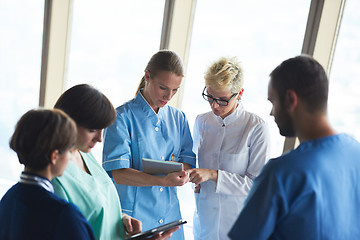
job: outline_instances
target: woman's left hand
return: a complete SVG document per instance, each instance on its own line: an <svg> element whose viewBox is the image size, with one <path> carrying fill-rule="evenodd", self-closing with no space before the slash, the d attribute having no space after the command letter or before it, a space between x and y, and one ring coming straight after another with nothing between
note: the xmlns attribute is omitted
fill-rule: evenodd
<svg viewBox="0 0 360 240"><path fill-rule="evenodd" d="M142 223L140 220L133 218L132 217L128 215L123 213L122 221L124 226L124 228L126 232L128 235L133 235L142 232Z"/></svg>

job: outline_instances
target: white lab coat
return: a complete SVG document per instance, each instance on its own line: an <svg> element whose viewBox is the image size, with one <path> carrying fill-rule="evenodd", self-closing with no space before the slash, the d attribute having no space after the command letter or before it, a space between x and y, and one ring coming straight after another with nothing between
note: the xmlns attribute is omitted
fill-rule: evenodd
<svg viewBox="0 0 360 240"><path fill-rule="evenodd" d="M269 158L270 148L270 138L267 124L259 117L252 113L245 111L240 101L235 111L224 119L216 115L212 112L208 112L197 116L194 128L194 151L197 155L198 164L199 168L213 169L218 170L218 176L217 183L211 180L201 183L200 193L195 193L196 205L196 210L194 216L194 236L195 240L205 240L228 239L227 234L237 218L252 185L253 180L257 175Z"/></svg>

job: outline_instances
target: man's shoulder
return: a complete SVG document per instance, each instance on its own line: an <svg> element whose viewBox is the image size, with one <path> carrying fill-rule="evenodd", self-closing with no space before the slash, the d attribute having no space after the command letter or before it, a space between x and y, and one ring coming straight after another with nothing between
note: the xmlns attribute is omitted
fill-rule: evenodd
<svg viewBox="0 0 360 240"><path fill-rule="evenodd" d="M301 160L302 156L297 153L296 149L295 149L282 154L283 155L273 158L271 158L265 166L264 169L265 170L272 173L272 174L276 175L281 173L290 172L294 171L294 167L297 167L297 165L301 165Z"/></svg>
<svg viewBox="0 0 360 240"><path fill-rule="evenodd" d="M354 137L350 135L345 133L340 133L342 134L335 135L335 136L339 143L343 144L350 147L356 149L360 151L360 142L354 138Z"/></svg>
<svg viewBox="0 0 360 240"><path fill-rule="evenodd" d="M354 155L360 156L360 143L350 136L346 134L340 134L332 136L322 139L315 139L317 140L302 143L295 149L287 152L278 157L270 159L268 163L268 168L271 168L271 171L277 171L284 172L288 170L293 171L295 168L298 173L302 172L315 171L320 169L324 164L327 165L330 163L329 159L334 159L334 162L341 164L342 163L336 160L339 159L339 155L345 156ZM324 163L323 159L328 159Z"/></svg>

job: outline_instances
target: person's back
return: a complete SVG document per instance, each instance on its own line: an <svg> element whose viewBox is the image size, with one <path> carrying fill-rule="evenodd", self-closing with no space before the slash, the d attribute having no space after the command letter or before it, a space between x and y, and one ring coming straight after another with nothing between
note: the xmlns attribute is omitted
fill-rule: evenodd
<svg viewBox="0 0 360 240"><path fill-rule="evenodd" d="M82 239L92 233L90 226L75 206L61 199L54 194L40 186L28 184L17 183L5 194L1 201L0 208L0 239L76 239Z"/></svg>
<svg viewBox="0 0 360 240"><path fill-rule="evenodd" d="M240 231L239 236L253 236L255 240L270 235L274 239L360 239L360 229L356 223L360 222L360 210L358 206L360 198L360 144L352 138L344 134L340 134L301 143L298 148L278 158L270 160L256 182L258 192L264 195L262 201L272 203L272 208L265 212L260 212L252 217L258 219L258 224L265 226L260 230L256 230L257 226L247 226ZM247 209L261 207L261 203L254 200L241 214L251 216ZM273 225L268 223L276 223L275 230ZM269 191L273 194L265 194Z"/></svg>
<svg viewBox="0 0 360 240"><path fill-rule="evenodd" d="M10 148L16 152L20 163L24 165L24 170L21 174L20 181L7 191L1 200L0 205L0 239L13 240L34 239L38 240L43 239L49 240L54 239L94 239L93 232L89 224L76 207L61 199L54 194L54 190L50 181L57 176L61 176L67 165L76 140L76 123L66 114L60 110L36 109L38 110L31 110L24 114L17 123L13 134L9 142Z"/></svg>

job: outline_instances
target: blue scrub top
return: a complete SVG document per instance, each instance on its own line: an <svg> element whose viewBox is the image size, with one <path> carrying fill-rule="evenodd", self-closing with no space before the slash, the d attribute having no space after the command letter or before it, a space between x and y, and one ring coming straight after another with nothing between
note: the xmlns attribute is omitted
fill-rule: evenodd
<svg viewBox="0 0 360 240"><path fill-rule="evenodd" d="M123 168L131 168L142 171L142 167L141 158L147 158L161 160L170 160L173 153L175 157L175 161L189 164L195 167L195 155L192 150L193 144L187 120L184 113L177 109L167 105L159 109L157 115L144 98L140 91L134 99L117 108L117 117L115 123L104 130L103 168L111 175L110 171ZM144 231L181 218L180 210L176 187L163 187L159 186L145 187L139 187L115 184L120 198L123 212L128 214L142 221ZM183 239L183 232L180 230L173 234L172 239Z"/></svg>
<svg viewBox="0 0 360 240"><path fill-rule="evenodd" d="M360 210L359 206L360 200L360 143L348 135L340 134L309 141L303 142L295 150L269 161L255 181L243 209L229 234L230 239L262 240L269 239L290 239L294 240L313 239L360 239Z"/></svg>

